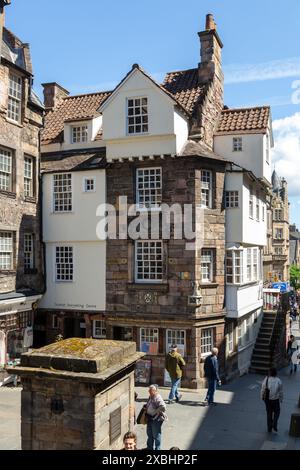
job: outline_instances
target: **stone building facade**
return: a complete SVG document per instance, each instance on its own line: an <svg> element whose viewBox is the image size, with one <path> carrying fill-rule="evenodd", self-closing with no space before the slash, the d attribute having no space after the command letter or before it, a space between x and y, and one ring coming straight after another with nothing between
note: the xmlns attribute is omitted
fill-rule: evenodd
<svg viewBox="0 0 300 470"><path fill-rule="evenodd" d="M40 245L41 240L39 204L39 134L43 120L43 107L32 89L33 77L29 45L24 43L3 26L4 19L3 6L6 2L2 2L0 49L1 53L0 72L1 95L0 100L0 365L19 356L22 351L32 344L28 336L32 336L33 307L41 296L43 288L42 263ZM25 330L27 339L23 339Z"/></svg>
<svg viewBox="0 0 300 470"><path fill-rule="evenodd" d="M269 195L268 224L268 243L264 253L264 268L265 284L282 281L286 282L289 280L290 254L289 240L290 240L289 202L288 195L288 185L286 180L279 177L275 169L272 176L272 188Z"/></svg>

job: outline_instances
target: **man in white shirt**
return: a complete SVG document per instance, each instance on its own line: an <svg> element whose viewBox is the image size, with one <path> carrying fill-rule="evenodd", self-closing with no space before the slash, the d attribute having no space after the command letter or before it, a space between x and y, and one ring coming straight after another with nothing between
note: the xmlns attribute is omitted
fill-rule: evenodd
<svg viewBox="0 0 300 470"><path fill-rule="evenodd" d="M262 384L261 393L261 397L265 402L267 415L267 419L268 433L272 432L272 428L276 433L278 430L278 421L280 414L280 404L283 400L283 389L281 380L277 376L277 372L276 368L271 368L268 377L265 378Z"/></svg>

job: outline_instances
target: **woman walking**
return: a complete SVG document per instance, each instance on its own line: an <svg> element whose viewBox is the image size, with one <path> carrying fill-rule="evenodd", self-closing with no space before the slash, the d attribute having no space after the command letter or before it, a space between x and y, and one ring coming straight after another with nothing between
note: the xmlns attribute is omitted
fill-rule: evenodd
<svg viewBox="0 0 300 470"><path fill-rule="evenodd" d="M283 391L282 384L281 380L277 376L277 372L276 368L271 368L268 376L264 380L262 384L261 394L261 398L265 401L267 416L267 422L268 432L271 433L273 429L276 433L278 430L278 421L280 414L280 404L283 400Z"/></svg>
<svg viewBox="0 0 300 470"><path fill-rule="evenodd" d="M146 411L148 420L147 425L147 434L148 438L147 443L147 450L161 450L161 431L163 422L167 420L167 417L165 413L166 409L166 405L160 394L158 392L158 385L151 385L149 388L149 397L148 401L146 405Z"/></svg>

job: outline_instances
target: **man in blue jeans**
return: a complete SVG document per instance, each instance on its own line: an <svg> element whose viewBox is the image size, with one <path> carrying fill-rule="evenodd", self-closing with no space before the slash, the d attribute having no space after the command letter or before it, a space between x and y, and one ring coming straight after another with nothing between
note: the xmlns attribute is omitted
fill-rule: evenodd
<svg viewBox="0 0 300 470"><path fill-rule="evenodd" d="M172 382L172 385L169 396L169 404L174 403L174 399L178 403L182 397L178 390L180 385L183 373L182 370L186 364L180 353L178 353L176 344L173 344L170 349L170 351L166 358L165 367L169 374Z"/></svg>
<svg viewBox="0 0 300 470"><path fill-rule="evenodd" d="M205 361L204 368L205 377L208 383L208 390L205 402L207 406L212 405L217 405L214 401L214 394L216 390L217 384L221 385L221 381L219 375L219 366L217 357L219 352L217 348L212 348L211 355L207 357Z"/></svg>

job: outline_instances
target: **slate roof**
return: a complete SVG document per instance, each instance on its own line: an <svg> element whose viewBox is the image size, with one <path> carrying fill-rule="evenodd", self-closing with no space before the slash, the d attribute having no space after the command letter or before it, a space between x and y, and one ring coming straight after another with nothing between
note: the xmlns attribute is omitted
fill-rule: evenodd
<svg viewBox="0 0 300 470"><path fill-rule="evenodd" d="M193 114L196 105L200 104L204 97L206 93L207 88L207 84L199 84L198 77L198 69L192 69L188 70L172 72L167 73L163 83L163 88L169 92L174 98L189 114Z"/></svg>
<svg viewBox="0 0 300 470"><path fill-rule="evenodd" d="M1 52L1 57L20 68L29 73L32 74L32 67L30 59L30 55L28 45L24 44L16 35L4 27L3 30L3 36Z"/></svg>
<svg viewBox="0 0 300 470"><path fill-rule="evenodd" d="M76 154L70 155L69 153L61 154L57 157L42 157L41 166L41 173L63 172L68 171L80 171L92 169L100 169L105 167L106 163L105 157L103 153L94 152L92 153L88 153Z"/></svg>
<svg viewBox="0 0 300 470"><path fill-rule="evenodd" d="M261 107L248 108L232 109L224 109L221 114L220 122L219 122L217 130L217 134L236 133L248 133L246 132L257 133L266 132L269 126L270 112L271 114L270 107L266 106Z"/></svg>
<svg viewBox="0 0 300 470"><path fill-rule="evenodd" d="M215 153L210 150L204 145L201 143L189 140L185 145L181 152L180 152L179 156L202 156L202 157L221 161L226 162L230 162L223 157Z"/></svg>
<svg viewBox="0 0 300 470"><path fill-rule="evenodd" d="M55 110L48 112L45 119L45 128L42 133L42 144L47 145L45 144L61 142L63 138L64 122L68 121L87 120L99 116L98 109L102 103L112 92L100 92L96 93L74 96L64 98Z"/></svg>

